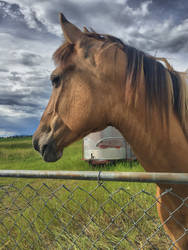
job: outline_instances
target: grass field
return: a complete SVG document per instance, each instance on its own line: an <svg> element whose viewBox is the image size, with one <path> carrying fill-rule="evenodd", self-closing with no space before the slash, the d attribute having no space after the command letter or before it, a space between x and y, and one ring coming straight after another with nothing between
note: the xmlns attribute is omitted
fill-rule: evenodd
<svg viewBox="0 0 188 250"><path fill-rule="evenodd" d="M22 138L11 138L6 139L0 138L0 169L21 169L36 170L34 169L41 170L80 170L78 171L85 170L89 171L96 170L101 170L101 167L97 167L93 168L86 163L86 162L82 160L82 141L78 141L64 150L63 157L58 161L54 163L48 163L44 162L39 154L32 148L31 137L26 137ZM126 164L117 164L116 166L112 166L102 167L102 170L109 171L143 171L142 167L138 164L134 164L130 168L130 164Z"/></svg>
<svg viewBox="0 0 188 250"><path fill-rule="evenodd" d="M110 182L102 184L92 181L49 180L29 179L22 179L0 178L0 250L5 249L68 249L75 240L74 246L69 249L89 249L94 244L93 249L111 249L117 245L117 249L130 249L141 248L146 243L143 249L167 249L167 240L162 229L155 231L159 225L159 221L156 212L156 207L151 205L155 202L155 185L151 184L125 183ZM65 149L63 158L55 163L44 163L38 153L33 150L30 137L25 138L5 139L0 139L0 169L60 170L84 170L121 171L143 171L142 167L138 164L117 164L116 166L92 167L82 160L82 142L80 141ZM146 238L155 232L155 236L148 240Z"/></svg>

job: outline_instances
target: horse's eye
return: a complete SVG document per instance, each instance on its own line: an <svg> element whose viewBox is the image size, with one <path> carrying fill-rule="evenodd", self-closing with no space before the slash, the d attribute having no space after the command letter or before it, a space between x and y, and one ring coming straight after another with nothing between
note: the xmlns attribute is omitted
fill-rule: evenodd
<svg viewBox="0 0 188 250"><path fill-rule="evenodd" d="M52 75L51 77L52 85L56 88L59 86L60 82L60 76L56 75Z"/></svg>

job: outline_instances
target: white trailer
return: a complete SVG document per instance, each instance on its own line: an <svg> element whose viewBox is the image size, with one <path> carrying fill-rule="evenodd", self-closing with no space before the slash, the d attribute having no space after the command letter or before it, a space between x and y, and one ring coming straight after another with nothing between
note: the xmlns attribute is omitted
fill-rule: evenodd
<svg viewBox="0 0 188 250"><path fill-rule="evenodd" d="M98 164L104 164L109 162L120 161L118 160L129 161L136 160L136 157L133 152L130 146L125 140L124 138L118 130L113 127L110 126L105 129L99 132L93 133L90 134L83 139L83 158L86 162L87 161L93 165Z"/></svg>

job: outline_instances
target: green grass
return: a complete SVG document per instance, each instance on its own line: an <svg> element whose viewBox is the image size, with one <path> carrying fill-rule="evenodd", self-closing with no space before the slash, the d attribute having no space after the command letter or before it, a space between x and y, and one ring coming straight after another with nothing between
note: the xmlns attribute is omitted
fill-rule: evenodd
<svg viewBox="0 0 188 250"><path fill-rule="evenodd" d="M33 179L22 179L0 178L0 250L5 249L67 249L75 239L76 245L71 249L89 249L92 245L96 241L94 249L111 249L119 242L118 249L133 249L142 247L147 237L154 233L160 223L156 211L156 207L151 205L155 202L155 184L106 182L101 184L94 181L47 180ZM126 171L143 171L143 168L137 163L131 164L119 163L114 166L92 167L82 160L82 142L80 141L65 149L63 158L55 163L44 163L39 154L33 150L31 143L31 138L16 138L14 139L0 139L0 169L19 169L42 170L79 170ZM162 228L150 241L154 245L146 244L145 249L168 249L167 239L164 235ZM122 240L125 235L126 231L128 240ZM135 222L136 226L132 228Z"/></svg>
<svg viewBox="0 0 188 250"><path fill-rule="evenodd" d="M129 163L121 163L116 165L103 167L96 167L92 168L88 163L82 160L82 141L79 141L73 144L64 150L63 157L58 161L54 163L47 163L43 161L41 157L32 147L31 137L26 137L24 138L4 139L0 139L0 169L21 169L36 170L34 169L41 170L76 170L80 171L84 170L91 171L95 170L116 171L143 171L142 167L138 164L132 164L132 168Z"/></svg>

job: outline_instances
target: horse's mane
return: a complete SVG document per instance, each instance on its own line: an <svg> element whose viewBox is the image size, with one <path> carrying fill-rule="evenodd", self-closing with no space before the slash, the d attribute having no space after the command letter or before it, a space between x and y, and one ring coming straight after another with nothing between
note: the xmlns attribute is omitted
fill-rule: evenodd
<svg viewBox="0 0 188 250"><path fill-rule="evenodd" d="M86 43L90 40L87 38L91 37L97 40L103 41L101 48L101 50L108 48L110 44L114 45L114 48L118 48L122 50L125 54L127 59L127 64L125 80L125 85L129 82L133 90L135 93L139 85L141 77L143 77L145 86L145 90L146 112L151 115L154 105L156 107L160 116L162 123L165 118L165 122L169 123L169 111L173 104L173 109L176 116L179 121L186 136L188 139L188 98L186 82L185 78L178 72L174 70L165 58L158 58L147 54L131 46L125 44L119 39L113 36L101 34L99 34L93 31L92 32L86 31L84 36L82 42L87 50L87 54L91 46ZM56 62L61 61L65 61L68 56L72 53L73 49L73 45L66 42L54 53L53 57ZM114 67L118 63L115 57L114 59ZM161 63L157 60L164 61L165 66ZM148 114L149 119L153 119Z"/></svg>

